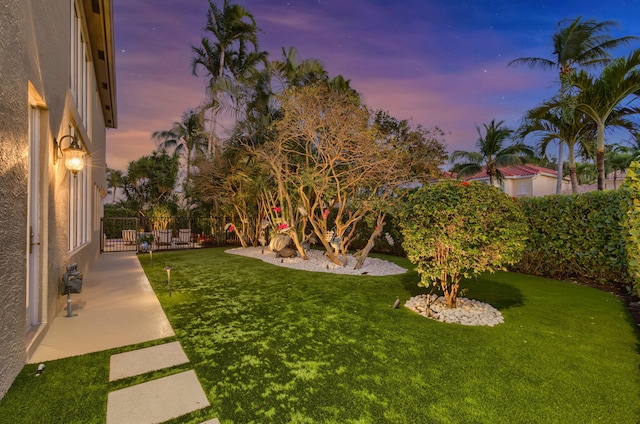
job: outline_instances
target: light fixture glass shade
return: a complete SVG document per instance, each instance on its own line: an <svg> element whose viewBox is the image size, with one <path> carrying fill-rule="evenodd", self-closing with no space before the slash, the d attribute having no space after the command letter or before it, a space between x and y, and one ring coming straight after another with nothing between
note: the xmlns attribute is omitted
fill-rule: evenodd
<svg viewBox="0 0 640 424"><path fill-rule="evenodd" d="M83 150L72 145L68 148L64 150L65 165L68 170L75 174L83 169L85 165L84 154Z"/></svg>

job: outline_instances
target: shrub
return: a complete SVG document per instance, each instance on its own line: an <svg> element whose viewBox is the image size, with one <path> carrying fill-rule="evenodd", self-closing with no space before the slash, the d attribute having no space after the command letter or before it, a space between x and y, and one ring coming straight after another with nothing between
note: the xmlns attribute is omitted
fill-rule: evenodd
<svg viewBox="0 0 640 424"><path fill-rule="evenodd" d="M627 170L626 177L622 187L622 191L624 195L625 209L622 219L621 225L623 229L623 235L625 242L626 257L628 265L628 271L635 290L636 295L640 290L640 175L638 175L638 170L640 166L640 162L633 162Z"/></svg>
<svg viewBox="0 0 640 424"><path fill-rule="evenodd" d="M531 226L530 241L521 261L513 268L521 272L558 279L607 284L626 285L629 279L627 272L627 262L625 258L624 241L620 230L620 226L623 210L622 204L624 197L622 191L604 191L573 195L558 195L521 199L520 202Z"/></svg>
<svg viewBox="0 0 640 424"><path fill-rule="evenodd" d="M404 238L403 245L409 260L415 264L422 281L417 284L424 287L439 286L442 290L449 306L454 308L461 278L469 278L485 271L492 272L518 261L525 246L528 229L525 217L518 203L497 188L480 183L461 183L450 181L420 188L409 197L407 206L400 214L400 223Z"/></svg>

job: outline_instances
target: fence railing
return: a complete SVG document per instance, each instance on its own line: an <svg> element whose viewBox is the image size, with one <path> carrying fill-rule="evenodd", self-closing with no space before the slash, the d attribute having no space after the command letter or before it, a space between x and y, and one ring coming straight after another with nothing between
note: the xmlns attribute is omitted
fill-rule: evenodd
<svg viewBox="0 0 640 424"><path fill-rule="evenodd" d="M220 218L153 217L128 218L124 217L106 217L101 220L101 252L142 251L155 250L189 249L240 244L236 235L225 230L225 222Z"/></svg>

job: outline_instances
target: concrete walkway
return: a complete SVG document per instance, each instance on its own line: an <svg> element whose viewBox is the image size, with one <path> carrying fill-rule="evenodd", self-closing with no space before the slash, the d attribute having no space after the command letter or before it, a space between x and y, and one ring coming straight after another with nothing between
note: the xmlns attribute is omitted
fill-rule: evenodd
<svg viewBox="0 0 640 424"><path fill-rule="evenodd" d="M67 317L66 307L59 313L41 342L29 359L29 363L38 363L161 339L175 335L168 320L143 271L134 252L120 252L101 255L89 272L84 275L82 293L72 294L72 317ZM107 405L107 423L156 423L180 416L209 405L208 400L193 370L176 374L139 384L109 393ZM110 381L190 362L177 341L165 344L113 355L110 362ZM207 422L214 424L220 422L215 418Z"/></svg>
<svg viewBox="0 0 640 424"><path fill-rule="evenodd" d="M59 313L42 341L29 359L29 363L37 363L125 346L173 336L174 333L154 293L134 252L101 254L91 270L84 275L82 292L71 296L73 317L67 318L66 307Z"/></svg>

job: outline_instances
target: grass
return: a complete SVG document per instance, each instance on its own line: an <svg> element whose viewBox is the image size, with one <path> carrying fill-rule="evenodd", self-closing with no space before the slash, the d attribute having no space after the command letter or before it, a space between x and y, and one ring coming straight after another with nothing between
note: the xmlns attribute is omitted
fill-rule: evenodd
<svg viewBox="0 0 640 424"><path fill-rule="evenodd" d="M417 275L413 272L388 277L350 276L304 272L273 266L254 259L226 254L220 248L155 254L152 267L147 256L139 257L174 329L211 402L209 408L173 421L198 423L216 415L224 423L585 423L598 422L637 423L640 416L640 360L638 331L623 303L609 293L568 283L510 273L500 273L464 283L470 297L490 303L502 311L506 322L495 327L469 327L435 322L403 309L390 308L397 296L402 301L425 290L416 287ZM108 357L121 349L50 362L44 375L34 378L35 366L27 365L0 404L0 423L104 422L107 392L119 388L108 382ZM83 396L65 403L68 387L78 387ZM172 297L167 292L165 265L171 265ZM388 258L410 269L411 265L402 258ZM151 374L138 379L157 378Z"/></svg>
<svg viewBox="0 0 640 424"><path fill-rule="evenodd" d="M623 304L610 294L573 284L503 272L466 284L469 296L489 303L501 310L506 323L492 328L465 327L431 321L404 309L389 308L398 295L402 301L422 291L416 285L418 278L414 272L388 277L344 276L322 273L307 273L266 264L258 260L225 254L220 249L156 255L152 269L143 257L143 265L157 294L215 409L223 422L375 423L532 422L597 422L636 423L639 416L640 383L638 335ZM172 286L177 294L168 298L163 267L172 265ZM395 257L397 263L412 268L407 261Z"/></svg>

